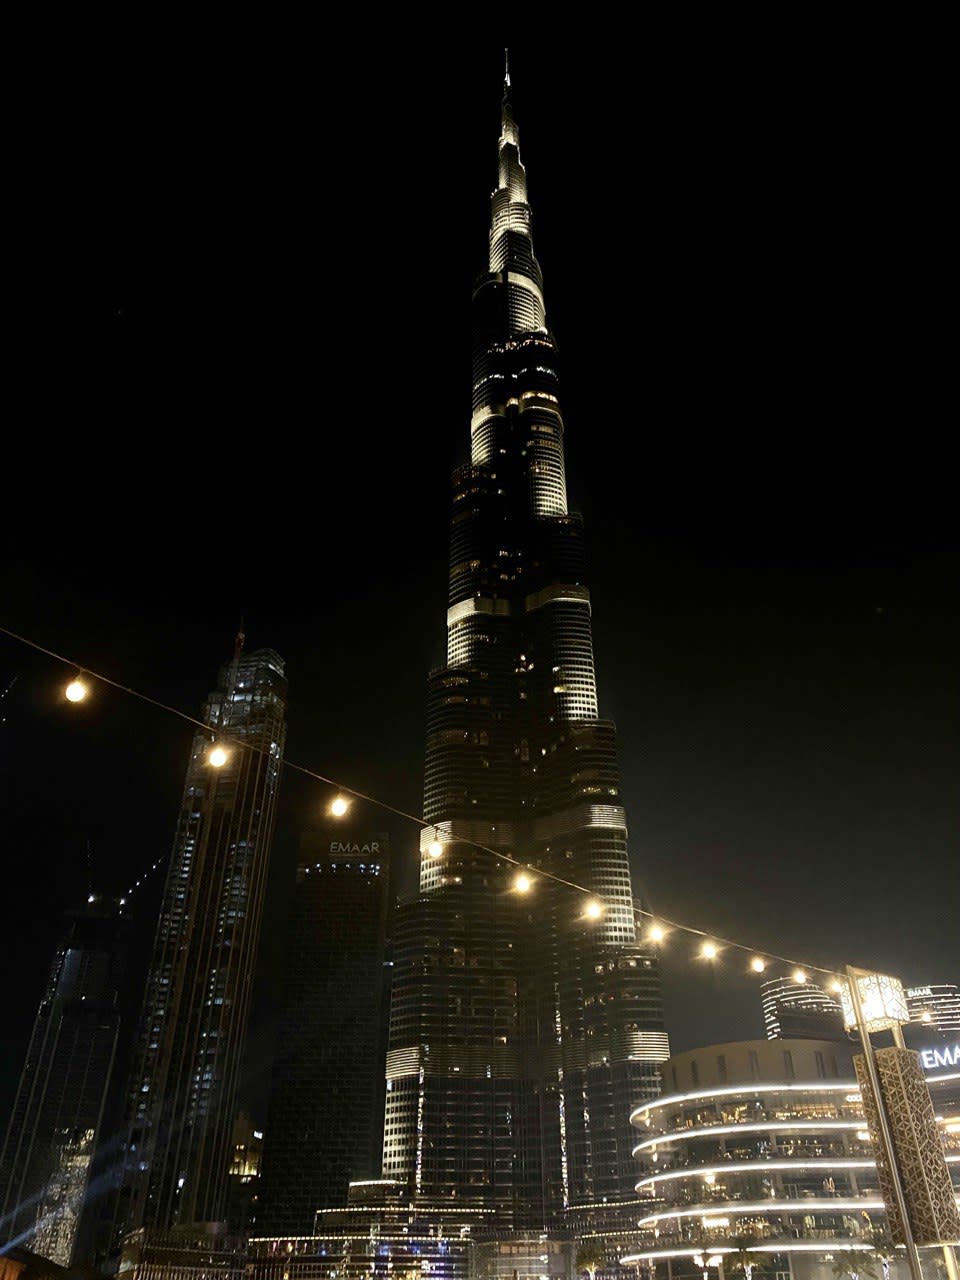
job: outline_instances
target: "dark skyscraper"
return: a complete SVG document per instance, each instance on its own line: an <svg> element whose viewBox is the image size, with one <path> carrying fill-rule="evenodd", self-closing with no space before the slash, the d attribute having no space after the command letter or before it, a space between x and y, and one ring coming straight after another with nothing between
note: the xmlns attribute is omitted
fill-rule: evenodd
<svg viewBox="0 0 960 1280"><path fill-rule="evenodd" d="M160 914L131 1077L129 1142L118 1219L119 1231L224 1218L239 1083L285 737L286 685L283 660L269 648L243 655L239 640L234 660L221 669L218 685L204 707L203 720L211 729L195 733ZM224 752L218 756L213 740L222 741Z"/></svg>
<svg viewBox="0 0 960 1280"><path fill-rule="evenodd" d="M317 1210L346 1206L349 1181L378 1177L382 1136L386 940L389 900L389 860L387 835L358 832L334 824L303 839L292 913L290 947L265 1141L257 1230L259 1234L311 1234Z"/></svg>
<svg viewBox="0 0 960 1280"><path fill-rule="evenodd" d="M68 913L66 928L56 951L45 992L40 1003L0 1161L0 1243L14 1241L66 1267L71 1264L115 1058L119 1025L117 1006L121 964L123 923L116 906L92 895L86 905Z"/></svg>
<svg viewBox="0 0 960 1280"><path fill-rule="evenodd" d="M419 897L400 908L395 935L383 1173L406 1182L420 1202L484 1206L519 1224L543 1223L560 1211L613 1203L634 1196L629 1110L659 1088L659 1063L667 1057L656 956L638 940L613 722L599 718L580 518L567 509L556 344L546 325L542 273L533 251L525 170L521 163L507 75L503 102L498 185L493 194L488 269L475 286L471 459L454 474L446 665L429 680L424 815L434 826L423 835ZM530 866L530 890L518 887L515 870L492 851L510 854ZM592 919L586 893L536 874L538 868L584 889L602 909Z"/></svg>

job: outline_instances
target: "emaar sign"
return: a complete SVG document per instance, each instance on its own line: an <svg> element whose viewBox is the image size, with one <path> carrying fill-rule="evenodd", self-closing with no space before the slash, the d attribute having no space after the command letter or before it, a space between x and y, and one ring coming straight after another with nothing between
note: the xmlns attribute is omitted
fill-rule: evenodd
<svg viewBox="0 0 960 1280"><path fill-rule="evenodd" d="M950 1045L941 1048L932 1048L920 1050L920 1057L924 1070L929 1071L944 1067L960 1066L960 1042Z"/></svg>
<svg viewBox="0 0 960 1280"><path fill-rule="evenodd" d="M357 854L364 855L379 855L380 849L380 842L376 840L363 843L344 841L330 841L330 854L353 855Z"/></svg>

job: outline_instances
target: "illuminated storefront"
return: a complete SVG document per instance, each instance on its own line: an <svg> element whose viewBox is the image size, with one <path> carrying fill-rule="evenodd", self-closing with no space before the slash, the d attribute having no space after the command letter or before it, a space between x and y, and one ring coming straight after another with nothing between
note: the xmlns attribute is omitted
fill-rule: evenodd
<svg viewBox="0 0 960 1280"><path fill-rule="evenodd" d="M649 1232L648 1245L625 1260L656 1276L699 1276L710 1267L752 1267L805 1280L827 1280L841 1252L883 1250L887 1226L869 1136L847 1046L830 1041L780 1040L721 1044L673 1056L664 1068L670 1092L633 1110L631 1120L639 1135L634 1151L641 1171L636 1190L644 1205L637 1224ZM960 1109L947 1101L937 1113L955 1186L960 1182ZM932 1096L952 1082L928 1074Z"/></svg>

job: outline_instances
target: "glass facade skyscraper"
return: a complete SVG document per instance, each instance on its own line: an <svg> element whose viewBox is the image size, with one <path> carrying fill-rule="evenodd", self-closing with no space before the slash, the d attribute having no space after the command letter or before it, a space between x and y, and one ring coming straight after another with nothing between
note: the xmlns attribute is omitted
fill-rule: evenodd
<svg viewBox="0 0 960 1280"><path fill-rule="evenodd" d="M201 717L210 728L195 733L161 908L131 1076L129 1134L117 1222L120 1235L140 1226L165 1227L180 1223L224 1220L239 1084L284 745L287 688L283 660L270 648L243 654L239 638L234 660L221 669L216 690L210 694ZM210 761L214 738L222 741L227 757L220 768Z"/></svg>
<svg viewBox="0 0 960 1280"><path fill-rule="evenodd" d="M508 75L505 82L487 269L475 287L471 460L453 475L446 664L429 679L424 804L419 894L398 909L388 1062L383 1173L406 1182L419 1202L484 1206L517 1225L545 1223L561 1211L633 1198L630 1108L659 1090L659 1065L667 1056L656 955L638 940L613 723L599 716L580 517L567 509L557 347L546 323L543 277L533 249L530 208ZM526 894L514 888L515 870L498 853L528 863L534 887ZM559 880L579 886L603 904L599 920L584 911L587 895Z"/></svg>
<svg viewBox="0 0 960 1280"><path fill-rule="evenodd" d="M119 1027L118 1001L125 927L116 904L92 895L86 905L69 912L36 1018L0 1160L0 1241L17 1243L67 1268L73 1260L114 1065Z"/></svg>

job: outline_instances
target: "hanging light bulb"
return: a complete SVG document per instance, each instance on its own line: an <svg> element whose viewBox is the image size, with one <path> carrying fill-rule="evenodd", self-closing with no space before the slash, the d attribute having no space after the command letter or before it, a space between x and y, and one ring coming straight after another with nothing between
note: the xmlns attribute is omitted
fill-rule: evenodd
<svg viewBox="0 0 960 1280"><path fill-rule="evenodd" d="M761 973L765 971L766 963L762 957L758 956L754 956L750 962L750 967L753 972L757 973Z"/></svg>
<svg viewBox="0 0 960 1280"><path fill-rule="evenodd" d="M434 859L439 859L443 853L443 844L435 838L428 846L427 852L430 857Z"/></svg>
<svg viewBox="0 0 960 1280"><path fill-rule="evenodd" d="M792 978L797 985L804 985L807 981L807 976L805 972L802 968L797 968L793 971Z"/></svg>
<svg viewBox="0 0 960 1280"><path fill-rule="evenodd" d="M210 765L216 768L220 768L225 765L229 757L229 753L221 745L217 744L212 747L207 756L207 760Z"/></svg>
<svg viewBox="0 0 960 1280"><path fill-rule="evenodd" d="M65 688L65 695L68 701L72 703L78 703L84 701L87 697L89 692L89 688L86 682L78 675L74 679L69 682Z"/></svg>
<svg viewBox="0 0 960 1280"><path fill-rule="evenodd" d="M332 816L338 818L344 817L350 807L350 802L348 798L342 794L338 794L331 802L329 807L329 811Z"/></svg>
<svg viewBox="0 0 960 1280"><path fill-rule="evenodd" d="M701 957L708 960L712 960L716 958L719 950L716 944L707 938L702 944L700 952Z"/></svg>
<svg viewBox="0 0 960 1280"><path fill-rule="evenodd" d="M531 877L526 873L521 871L516 876L513 883L514 889L520 893L526 893L531 889L533 882Z"/></svg>
<svg viewBox="0 0 960 1280"><path fill-rule="evenodd" d="M843 992L844 988L842 981L838 978L834 977L829 984L829 989L836 994L840 994Z"/></svg>
<svg viewBox="0 0 960 1280"><path fill-rule="evenodd" d="M655 922L648 927L647 936L650 941L654 943L660 943L665 939L666 931L662 925Z"/></svg>
<svg viewBox="0 0 960 1280"><path fill-rule="evenodd" d="M603 904L598 899L591 899L586 905L585 910L585 914L587 918L594 921L598 920L602 917L604 910Z"/></svg>

